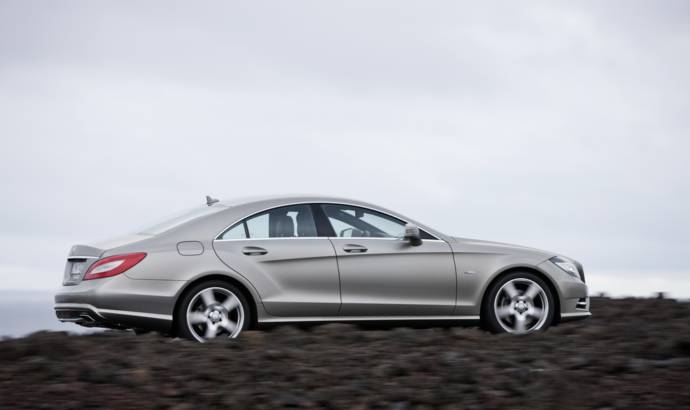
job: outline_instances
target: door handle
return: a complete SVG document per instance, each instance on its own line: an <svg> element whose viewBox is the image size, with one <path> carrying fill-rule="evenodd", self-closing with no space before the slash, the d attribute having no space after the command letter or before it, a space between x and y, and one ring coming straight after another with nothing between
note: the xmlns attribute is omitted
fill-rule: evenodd
<svg viewBox="0 0 690 410"><path fill-rule="evenodd" d="M246 255L264 255L268 253L269 252L265 249L260 247L251 246L247 246L242 249L242 253Z"/></svg>
<svg viewBox="0 0 690 410"><path fill-rule="evenodd" d="M345 252L352 253L363 253L367 252L367 248L363 246L354 244L346 244L348 245L344 245L343 249Z"/></svg>

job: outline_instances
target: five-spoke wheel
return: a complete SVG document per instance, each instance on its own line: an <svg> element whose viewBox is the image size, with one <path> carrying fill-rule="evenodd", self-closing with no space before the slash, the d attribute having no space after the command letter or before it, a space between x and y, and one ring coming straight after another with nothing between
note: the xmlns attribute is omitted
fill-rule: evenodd
<svg viewBox="0 0 690 410"><path fill-rule="evenodd" d="M178 332L182 336L202 342L219 337L236 338L249 322L249 309L243 294L228 283L214 281L200 284L187 291L177 312Z"/></svg>
<svg viewBox="0 0 690 410"><path fill-rule="evenodd" d="M493 285L485 299L482 311L482 322L491 330L497 332L505 332L519 334L529 333L547 328L552 321L555 307L550 290L542 280L534 274L526 272L515 272L504 277Z"/></svg>

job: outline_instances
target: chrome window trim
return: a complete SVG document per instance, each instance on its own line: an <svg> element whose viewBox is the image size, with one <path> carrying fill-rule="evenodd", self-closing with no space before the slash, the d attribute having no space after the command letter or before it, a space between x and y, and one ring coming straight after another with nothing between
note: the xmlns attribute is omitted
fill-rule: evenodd
<svg viewBox="0 0 690 410"><path fill-rule="evenodd" d="M233 239L215 239L214 242L244 241L258 241L275 240L316 239L326 239L330 240L335 239L360 240L364 239L367 240L385 240L404 241L404 238L376 237L276 237L274 238L255 238ZM438 239L424 239L423 242L445 242L444 240Z"/></svg>
<svg viewBox="0 0 690 410"><path fill-rule="evenodd" d="M295 237L273 238L255 238L233 239L222 239L221 237L224 233L237 224L258 214L274 209L298 205L306 205L331 204L357 207L374 211L395 219L402 221L406 224L410 222L403 219L380 210L352 203L331 201L323 200L325 201L306 201L284 204L263 209L250 214L239 219L228 225L216 235L214 241L250 240L292 239L298 239L302 238L306 239L323 238L328 238L326 237ZM425 239L430 241L432 240L445 242L436 235L426 230L424 231L436 239ZM355 237L351 239L401 239L399 238L382 238L360 237ZM327 237L330 238L336 238L341 239L350 237Z"/></svg>
<svg viewBox="0 0 690 410"><path fill-rule="evenodd" d="M275 240L290 240L299 239L303 240L314 239L329 239L326 237L275 237L273 238L242 238L236 239L238 238L226 239L215 239L214 242L218 242L239 241L252 241Z"/></svg>

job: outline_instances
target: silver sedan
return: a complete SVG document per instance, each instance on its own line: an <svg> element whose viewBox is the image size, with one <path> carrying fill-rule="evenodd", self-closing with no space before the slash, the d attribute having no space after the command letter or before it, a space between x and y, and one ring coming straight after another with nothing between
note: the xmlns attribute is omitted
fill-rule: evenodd
<svg viewBox="0 0 690 410"><path fill-rule="evenodd" d="M207 197L207 203L126 237L98 244L73 246L67 258L61 291L55 295L55 309L58 320L94 327L158 331L202 341L218 337L236 337L244 330L264 323L289 322L374 321L417 321L436 320L479 323L493 332L527 333L545 329L552 324L590 316L583 268L577 261L545 251L512 245L449 236L395 212L368 203L340 198L316 197L274 197L223 202Z"/></svg>

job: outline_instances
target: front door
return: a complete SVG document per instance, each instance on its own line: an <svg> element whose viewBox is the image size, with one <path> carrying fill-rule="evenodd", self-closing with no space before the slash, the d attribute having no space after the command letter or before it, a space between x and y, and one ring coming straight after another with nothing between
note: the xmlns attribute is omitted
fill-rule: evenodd
<svg viewBox="0 0 690 410"><path fill-rule="evenodd" d="M340 274L342 301L340 316L443 316L452 315L456 301L456 275L452 252L449 244L422 231L422 245L414 246L404 239L405 222L391 216L370 209L340 204L322 204L321 208L333 228L335 236L330 238L336 252Z"/></svg>
<svg viewBox="0 0 690 410"><path fill-rule="evenodd" d="M340 298L338 269L332 244L327 238L318 236L310 205L292 205L274 209L253 215L230 228L218 239L214 242L214 248L222 261L231 268L246 277L256 288L268 313L277 316L337 316L340 306Z"/></svg>

